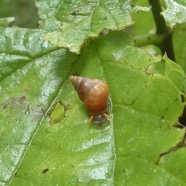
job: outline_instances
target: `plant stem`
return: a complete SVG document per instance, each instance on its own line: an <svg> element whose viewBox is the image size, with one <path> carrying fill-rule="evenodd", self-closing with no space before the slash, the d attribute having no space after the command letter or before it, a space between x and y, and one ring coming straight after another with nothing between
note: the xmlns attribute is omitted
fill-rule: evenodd
<svg viewBox="0 0 186 186"><path fill-rule="evenodd" d="M156 26L156 34L159 35L166 35L166 36L164 40L160 45L160 47L162 54L166 53L168 57L174 61L175 61L174 52L172 42L172 35L171 30L166 24L165 19L161 15L160 13L162 12L161 5L159 0L148 0L150 5L151 5L152 9L152 11L154 18Z"/></svg>
<svg viewBox="0 0 186 186"><path fill-rule="evenodd" d="M164 34L169 32L169 28L168 28L164 19L163 16L160 15L160 14L162 11L161 6L159 0L148 0L150 5L151 5L152 11L156 25L156 30L157 28L156 33L159 34Z"/></svg>
<svg viewBox="0 0 186 186"><path fill-rule="evenodd" d="M159 47L163 41L164 41L166 36L165 35L149 34L148 35L146 34L144 35L140 35L135 37L134 42L135 42L135 46L139 46L138 47L151 44Z"/></svg>

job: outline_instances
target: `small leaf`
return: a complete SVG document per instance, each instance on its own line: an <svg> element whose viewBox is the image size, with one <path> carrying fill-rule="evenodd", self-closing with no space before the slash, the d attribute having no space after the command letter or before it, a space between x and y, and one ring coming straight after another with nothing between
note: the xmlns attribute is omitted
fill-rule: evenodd
<svg viewBox="0 0 186 186"><path fill-rule="evenodd" d="M186 23L182 23L184 24L178 25L174 28L173 36L173 40L175 53L176 62L182 67L185 72L186 72L186 65L185 61L186 57L186 48L185 44L186 36L185 31L186 27Z"/></svg>
<svg viewBox="0 0 186 186"><path fill-rule="evenodd" d="M179 24L185 22L186 22L186 5L185 0L164 0L165 4L166 4L166 8L165 11L162 12L162 14L167 22L168 22L171 27L176 26L174 25Z"/></svg>

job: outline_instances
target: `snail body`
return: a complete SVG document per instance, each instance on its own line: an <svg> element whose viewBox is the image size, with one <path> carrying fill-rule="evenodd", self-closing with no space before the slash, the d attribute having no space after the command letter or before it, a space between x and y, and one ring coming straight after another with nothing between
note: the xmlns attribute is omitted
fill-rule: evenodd
<svg viewBox="0 0 186 186"><path fill-rule="evenodd" d="M88 122L89 123L91 122L94 116L100 115L104 115L104 117L108 118L110 117L106 114L105 113L107 109L107 105L109 94L109 92L107 84L101 80L96 79L92 79L78 76L70 76L70 79L76 90L81 101L83 101L86 109L91 116Z"/></svg>

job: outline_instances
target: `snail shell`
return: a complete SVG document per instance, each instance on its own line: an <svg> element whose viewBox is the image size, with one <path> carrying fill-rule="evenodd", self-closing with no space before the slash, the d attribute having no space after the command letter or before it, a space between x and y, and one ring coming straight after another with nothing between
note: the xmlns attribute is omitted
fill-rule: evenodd
<svg viewBox="0 0 186 186"><path fill-rule="evenodd" d="M78 94L80 99L84 102L85 107L92 117L93 116L94 116L102 114L106 117L104 113L105 112L107 108L107 104L109 93L107 84L102 81L102 80L86 78L84 77L74 76L70 76L70 79L76 90Z"/></svg>

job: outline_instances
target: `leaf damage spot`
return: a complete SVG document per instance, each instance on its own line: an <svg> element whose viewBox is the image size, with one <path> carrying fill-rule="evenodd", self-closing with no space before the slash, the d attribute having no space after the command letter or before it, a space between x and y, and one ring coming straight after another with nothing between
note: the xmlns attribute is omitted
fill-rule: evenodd
<svg viewBox="0 0 186 186"><path fill-rule="evenodd" d="M50 118L50 122L51 124L55 124L60 122L64 119L65 115L65 111L66 112L68 107L60 100L56 102L53 107L48 113L48 114Z"/></svg>
<svg viewBox="0 0 186 186"><path fill-rule="evenodd" d="M21 96L18 101L21 105L26 99L26 96Z"/></svg>
<svg viewBox="0 0 186 186"><path fill-rule="evenodd" d="M5 109L17 107L15 108L19 107L22 108L24 103L26 99L26 96L17 96L19 97L14 97L10 98L3 103L2 104L2 108Z"/></svg>
<svg viewBox="0 0 186 186"><path fill-rule="evenodd" d="M164 120L164 115L162 115L161 118L161 120Z"/></svg>
<svg viewBox="0 0 186 186"><path fill-rule="evenodd" d="M46 168L42 170L43 175L44 174L48 172L49 170L50 169Z"/></svg>
<svg viewBox="0 0 186 186"><path fill-rule="evenodd" d="M79 13L79 10L77 9L75 10L74 11L69 14L75 16Z"/></svg>

